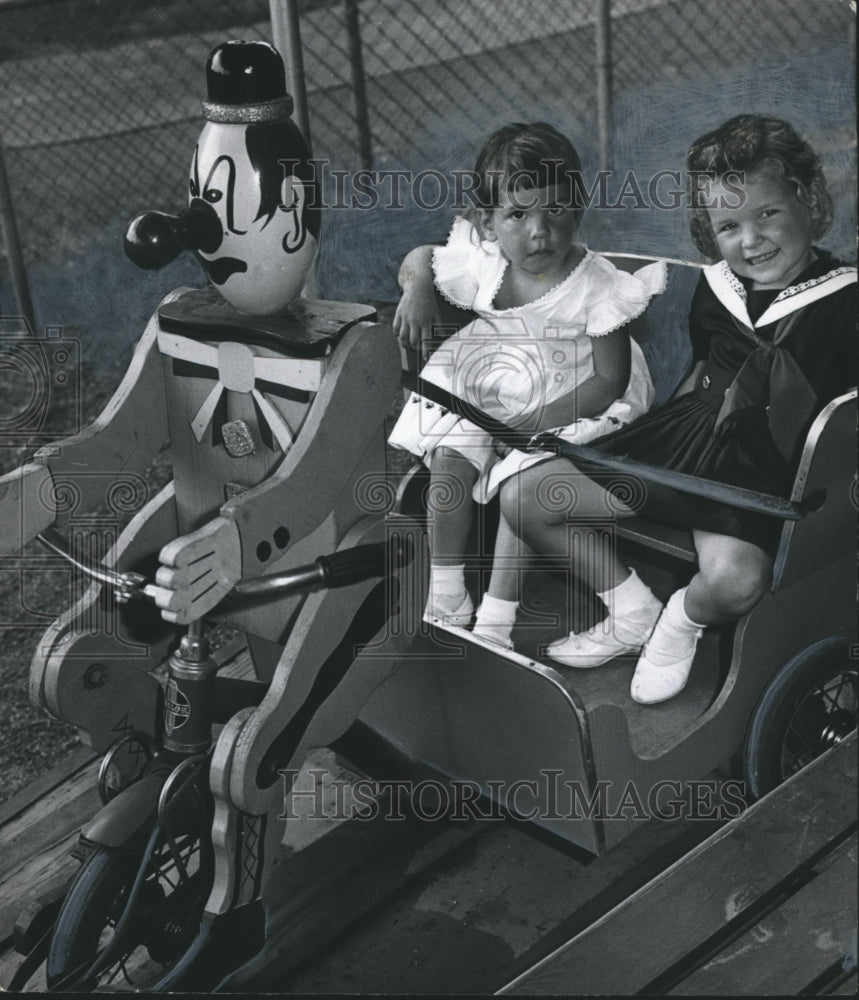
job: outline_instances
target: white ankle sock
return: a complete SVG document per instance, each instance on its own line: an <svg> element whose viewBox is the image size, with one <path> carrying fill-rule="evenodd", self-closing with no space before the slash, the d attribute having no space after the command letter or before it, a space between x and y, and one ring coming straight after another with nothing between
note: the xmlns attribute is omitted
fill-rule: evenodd
<svg viewBox="0 0 859 1000"><path fill-rule="evenodd" d="M428 601L431 609L438 614L453 612L462 602L466 593L465 580L465 563L457 565L441 565L431 564Z"/></svg>
<svg viewBox="0 0 859 1000"><path fill-rule="evenodd" d="M479 606L473 633L496 642L505 643L509 638L515 623L519 602L500 599L486 593Z"/></svg>
<svg viewBox="0 0 859 1000"><path fill-rule="evenodd" d="M672 595L666 603L663 614L671 624L678 628L686 631L700 633L706 626L695 622L686 614L685 601L687 587L683 587Z"/></svg>
<svg viewBox="0 0 859 1000"><path fill-rule="evenodd" d="M684 602L686 587L673 594L667 603L648 643L646 650L646 658L654 666L662 668L666 671L665 677L676 675L682 687L688 674L697 644L705 626L700 625L691 620L685 612Z"/></svg>
<svg viewBox="0 0 859 1000"><path fill-rule="evenodd" d="M651 590L643 582L633 568L628 578L610 590L596 592L608 609L609 616L620 618L629 612L640 608L653 598Z"/></svg>
<svg viewBox="0 0 859 1000"><path fill-rule="evenodd" d="M633 700L641 704L655 704L669 699L680 693L686 685L694 661L697 644L704 627L691 620L685 610L686 587L671 596L637 664L630 688L630 694Z"/></svg>

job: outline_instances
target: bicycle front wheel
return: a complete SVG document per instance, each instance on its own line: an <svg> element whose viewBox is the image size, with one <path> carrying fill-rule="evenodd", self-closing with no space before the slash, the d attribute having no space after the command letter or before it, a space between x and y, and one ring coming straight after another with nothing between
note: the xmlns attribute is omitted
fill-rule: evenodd
<svg viewBox="0 0 859 1000"><path fill-rule="evenodd" d="M97 987L143 989L151 988L163 981L196 937L212 882L212 861L202 849L199 834L189 834L170 844L159 834L141 873L145 852L99 845L82 866L61 909L47 957L46 973L49 989L93 990ZM132 890L139 876L143 879L129 908Z"/></svg>

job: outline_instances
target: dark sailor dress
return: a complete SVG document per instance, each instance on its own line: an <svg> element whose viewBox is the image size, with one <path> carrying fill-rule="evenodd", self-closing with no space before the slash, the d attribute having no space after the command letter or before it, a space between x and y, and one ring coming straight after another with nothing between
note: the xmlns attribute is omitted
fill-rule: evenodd
<svg viewBox="0 0 859 1000"><path fill-rule="evenodd" d="M606 453L770 494L788 497L807 431L816 414L831 400L857 385L857 321L856 268L842 264L820 250L816 260L788 287L779 291L754 291L722 262L704 268L691 305L690 326L694 362L705 362L693 389L593 445ZM782 521L647 482L638 512L649 518L679 527L700 529L744 539L774 553ZM583 464L582 471L595 474Z"/></svg>

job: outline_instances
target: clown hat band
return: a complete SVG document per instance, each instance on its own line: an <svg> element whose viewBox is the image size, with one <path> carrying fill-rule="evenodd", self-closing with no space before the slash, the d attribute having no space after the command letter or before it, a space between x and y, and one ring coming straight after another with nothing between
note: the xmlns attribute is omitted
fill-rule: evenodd
<svg viewBox="0 0 859 1000"><path fill-rule="evenodd" d="M251 124L289 119L293 109L293 101L286 89L284 65L280 55L272 45L260 40L245 41L233 40L218 45L211 53L206 65L207 93L208 99L202 102L204 116L207 121L225 124Z"/></svg>

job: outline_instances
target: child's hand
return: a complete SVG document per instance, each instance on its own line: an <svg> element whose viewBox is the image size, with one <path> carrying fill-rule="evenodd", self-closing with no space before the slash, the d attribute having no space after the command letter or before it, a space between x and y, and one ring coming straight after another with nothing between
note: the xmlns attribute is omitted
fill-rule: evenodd
<svg viewBox="0 0 859 1000"><path fill-rule="evenodd" d="M495 440L493 443L493 448L496 455L501 459L505 457L513 450L512 447L499 440Z"/></svg>
<svg viewBox="0 0 859 1000"><path fill-rule="evenodd" d="M425 245L411 250L403 260L397 279L404 292L395 313L393 329L403 347L422 352L424 344L429 345L434 327L440 325L441 319L435 290L432 263L433 246Z"/></svg>
<svg viewBox="0 0 859 1000"><path fill-rule="evenodd" d="M405 288L396 310L393 325L394 332L403 346L418 351L423 351L425 344L429 346L433 333L433 328L441 324L434 286L431 279L422 278L413 280Z"/></svg>

